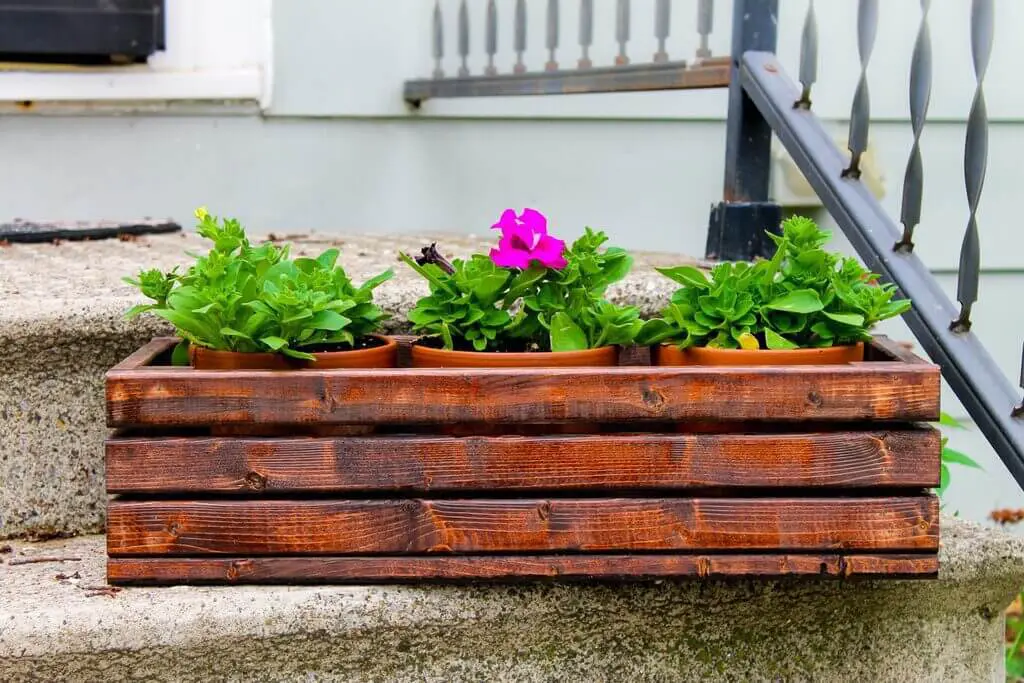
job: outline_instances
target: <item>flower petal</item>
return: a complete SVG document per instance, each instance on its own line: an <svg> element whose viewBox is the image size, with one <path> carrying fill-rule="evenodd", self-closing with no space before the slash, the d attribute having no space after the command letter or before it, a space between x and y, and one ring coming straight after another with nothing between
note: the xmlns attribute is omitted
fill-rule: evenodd
<svg viewBox="0 0 1024 683"><path fill-rule="evenodd" d="M493 263L499 267L525 269L529 266L530 258L530 253L526 251L512 248L503 248L501 249L491 249L489 255Z"/></svg>
<svg viewBox="0 0 1024 683"><path fill-rule="evenodd" d="M503 231L513 228L519 225L514 209L505 209L502 213L497 223L493 224L490 228L499 228Z"/></svg>
<svg viewBox="0 0 1024 683"><path fill-rule="evenodd" d="M531 247L535 247L540 238L547 235L547 219L543 214L534 209L525 208L519 217L521 224L525 226L534 237L530 242Z"/></svg>
<svg viewBox="0 0 1024 683"><path fill-rule="evenodd" d="M564 241L544 234L540 239L530 255L531 259L539 262L546 267L560 270L566 267L567 262L564 256L565 246Z"/></svg>

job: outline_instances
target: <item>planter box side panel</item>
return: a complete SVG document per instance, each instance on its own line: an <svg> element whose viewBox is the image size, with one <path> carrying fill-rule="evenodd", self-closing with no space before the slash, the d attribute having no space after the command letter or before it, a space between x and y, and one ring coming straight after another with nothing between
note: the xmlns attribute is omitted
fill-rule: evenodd
<svg viewBox="0 0 1024 683"><path fill-rule="evenodd" d="M683 577L702 578L803 576L808 577L925 579L938 577L938 555L924 553L858 554L811 553L807 554L579 555L409 557L405 556L358 557L158 558L111 558L108 562L108 580L115 584L153 585L186 584L357 583L488 580L499 581L551 579L602 579L625 580Z"/></svg>
<svg viewBox="0 0 1024 683"><path fill-rule="evenodd" d="M106 477L108 493L215 494L388 492L537 491L793 487L828 488L902 487L929 488L939 485L940 435L931 427L896 428L886 430L747 434L634 434L482 437L388 436L330 438L116 438L107 441Z"/></svg>
<svg viewBox="0 0 1024 683"><path fill-rule="evenodd" d="M110 556L233 554L244 555L317 554L388 554L545 552L758 551L882 551L937 552L939 521L937 499L931 495L874 498L715 498L465 499L194 501L114 501L109 508L107 543Z"/></svg>

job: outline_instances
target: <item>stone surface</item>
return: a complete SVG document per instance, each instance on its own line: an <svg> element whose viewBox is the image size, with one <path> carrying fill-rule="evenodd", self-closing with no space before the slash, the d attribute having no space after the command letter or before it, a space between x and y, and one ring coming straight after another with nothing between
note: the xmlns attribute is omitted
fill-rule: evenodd
<svg viewBox="0 0 1024 683"><path fill-rule="evenodd" d="M149 681L482 681L894 681L1002 682L1002 612L1024 581L1024 541L951 518L944 518L941 579L915 582L757 581L701 581L595 585L555 583L525 585L330 587L189 587L124 589L111 597L86 590L103 584L103 540L97 536L38 544L14 543L14 552L0 557L78 556L80 562L0 565L0 681Z"/></svg>
<svg viewBox="0 0 1024 683"><path fill-rule="evenodd" d="M188 261L185 251L204 251L208 244L191 232L125 241L113 240L52 244L0 246L0 348L4 349L0 397L0 538L20 536L45 537L102 531L104 520L102 442L105 437L103 376L106 371L151 337L170 332L160 321L145 316L126 322L122 313L143 298L120 279L148 267L168 268ZM316 254L331 246L341 247L344 266L357 282L393 266L397 276L378 290L378 302L395 316L388 326L391 331L405 328L401 314L427 291L425 284L395 257L400 248L414 253L431 239L418 237L318 237L314 235L279 235L293 245L293 254ZM675 287L668 279L653 276L651 266L693 261L677 255L638 254L636 270L610 294L615 300L634 303L648 312L656 310ZM448 255L462 256L488 246L478 238L433 236Z"/></svg>

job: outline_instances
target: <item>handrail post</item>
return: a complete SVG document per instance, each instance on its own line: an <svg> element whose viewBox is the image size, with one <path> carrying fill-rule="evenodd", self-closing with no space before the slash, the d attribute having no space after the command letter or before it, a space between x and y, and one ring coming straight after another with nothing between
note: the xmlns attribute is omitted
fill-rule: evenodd
<svg viewBox="0 0 1024 683"><path fill-rule="evenodd" d="M769 200L772 131L770 126L744 91L738 75L740 59L745 51L775 52L777 41L778 0L734 0L731 56L732 60L727 125L724 193L722 201L711 209L706 250L706 257L713 260L750 260L758 256L769 256L774 246L764 233L766 229L777 229L782 219L781 206Z"/></svg>

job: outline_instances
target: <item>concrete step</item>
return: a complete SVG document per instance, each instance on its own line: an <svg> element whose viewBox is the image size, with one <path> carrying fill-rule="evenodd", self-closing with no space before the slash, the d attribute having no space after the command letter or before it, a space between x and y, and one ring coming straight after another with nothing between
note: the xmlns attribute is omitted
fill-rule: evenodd
<svg viewBox="0 0 1024 683"><path fill-rule="evenodd" d="M782 581L695 581L597 585L554 583L515 585L331 587L185 587L100 590L104 585L104 538L97 536L35 544L15 542L0 566L0 681L439 681L703 681L707 680L922 681L1002 682L1003 611L1024 582L1024 540L947 517L943 521L942 573L938 581ZM17 561L43 557L74 557L76 561L21 564Z"/></svg>
<svg viewBox="0 0 1024 683"><path fill-rule="evenodd" d="M0 391L0 539L21 536L42 538L103 531L106 496L103 487L103 441L106 436L103 377L107 370L152 337L170 332L166 326L146 316L125 322L123 312L143 299L120 279L147 267L169 268L188 261L184 251L204 251L209 245L190 232L173 235L149 236L128 240L6 246L0 258L0 348L4 349ZM414 252L429 241L437 241L448 255L462 256L487 248L491 243L464 236L317 237L288 235L294 253L315 255L332 246L340 247L347 272L358 281L393 266L397 277L378 291L378 303L393 315L390 330L404 329L403 313L427 290L425 283L396 260L399 249ZM652 266L694 261L682 255L638 254L636 270L610 293L611 298L653 311L661 306L676 285L653 272Z"/></svg>

